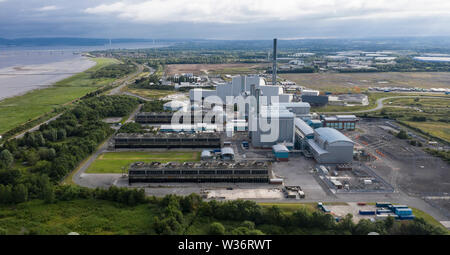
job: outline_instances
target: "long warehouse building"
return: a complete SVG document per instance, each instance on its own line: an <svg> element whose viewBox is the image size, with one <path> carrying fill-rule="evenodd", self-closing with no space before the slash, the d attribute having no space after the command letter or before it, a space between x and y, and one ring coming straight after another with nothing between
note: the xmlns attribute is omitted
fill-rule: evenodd
<svg viewBox="0 0 450 255"><path fill-rule="evenodd" d="M223 133L217 132L212 133L196 133L192 134L182 133L161 133L153 134L155 133L135 134L119 133L114 138L114 146L116 149L121 148L219 148L223 147Z"/></svg>
<svg viewBox="0 0 450 255"><path fill-rule="evenodd" d="M172 162L164 164L157 162L148 163L138 162L132 164L129 168L128 175L129 183L168 182L234 182L265 183L269 182L269 176L270 166L268 162L251 161L246 162L231 163L223 162L194 162L176 163Z"/></svg>

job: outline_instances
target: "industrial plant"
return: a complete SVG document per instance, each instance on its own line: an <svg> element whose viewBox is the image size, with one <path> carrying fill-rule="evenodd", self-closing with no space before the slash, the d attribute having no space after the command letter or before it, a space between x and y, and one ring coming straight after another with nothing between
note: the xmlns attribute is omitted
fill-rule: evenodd
<svg viewBox="0 0 450 255"><path fill-rule="evenodd" d="M165 102L163 112L141 112L136 114L135 122L147 127L153 127L152 132L137 134L119 133L114 137L111 147L115 150L177 149L201 149L201 163L151 163L135 162L129 168L128 173L129 183L150 182L249 182L282 183L282 179L272 175L269 165L273 162L287 162L291 156L311 158L319 164L352 164L354 145L353 141L338 130L355 130L358 118L348 115L326 116L311 113L311 103L291 93L277 82L277 41L275 38L273 52L273 69L271 82L257 75L240 75L231 77L231 82L217 85L214 89L193 88L189 92L189 102ZM302 96L316 98L320 97L319 92L305 89ZM265 153L262 161L255 160L259 150Z"/></svg>

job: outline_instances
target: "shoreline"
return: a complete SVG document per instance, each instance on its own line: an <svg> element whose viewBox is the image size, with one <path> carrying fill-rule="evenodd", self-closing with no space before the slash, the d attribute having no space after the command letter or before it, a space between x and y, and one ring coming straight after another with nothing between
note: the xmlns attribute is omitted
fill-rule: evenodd
<svg viewBox="0 0 450 255"><path fill-rule="evenodd" d="M53 86L58 82L83 72L95 66L97 63L88 57L82 56L78 58L62 61L52 62L44 64L28 65L16 65L0 69L0 102L6 99L24 95L34 90L49 88Z"/></svg>

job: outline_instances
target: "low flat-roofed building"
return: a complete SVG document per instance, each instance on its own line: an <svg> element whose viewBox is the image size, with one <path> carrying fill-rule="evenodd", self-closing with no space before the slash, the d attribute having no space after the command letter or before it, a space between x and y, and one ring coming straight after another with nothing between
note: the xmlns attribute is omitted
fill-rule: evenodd
<svg viewBox="0 0 450 255"><path fill-rule="evenodd" d="M274 154L276 160L279 161L288 161L289 159L289 149L283 144L277 144L272 146L272 150Z"/></svg>
<svg viewBox="0 0 450 255"><path fill-rule="evenodd" d="M268 162L258 161L245 161L243 162L186 162L182 163L174 162L165 163L156 162L148 163L138 162L131 164L128 170L128 177L129 183L162 182L192 182L196 183L201 182L232 182L269 183L270 165Z"/></svg>
<svg viewBox="0 0 450 255"><path fill-rule="evenodd" d="M313 96L311 95L302 95L301 97L303 102L306 102L313 106L323 106L327 104L328 102L328 96L326 95Z"/></svg>
<svg viewBox="0 0 450 255"><path fill-rule="evenodd" d="M354 115L335 115L337 116L333 116L323 117L323 126L326 127L334 128L340 130L355 130L356 126L356 122L357 123L359 119Z"/></svg>
<svg viewBox="0 0 450 255"><path fill-rule="evenodd" d="M119 133L114 138L114 146L116 149L121 148L221 148L223 145L223 133L219 132L212 133L157 133L131 134Z"/></svg>
<svg viewBox="0 0 450 255"><path fill-rule="evenodd" d="M228 160L233 161L235 156L235 154L233 148L229 147L225 147L221 149L221 154L222 160Z"/></svg>
<svg viewBox="0 0 450 255"><path fill-rule="evenodd" d="M318 163L329 164L334 164L351 163L353 160L353 154L354 142L337 130L336 129L324 127L325 128L319 128L314 130L314 139L307 140L308 148L313 155L315 159Z"/></svg>

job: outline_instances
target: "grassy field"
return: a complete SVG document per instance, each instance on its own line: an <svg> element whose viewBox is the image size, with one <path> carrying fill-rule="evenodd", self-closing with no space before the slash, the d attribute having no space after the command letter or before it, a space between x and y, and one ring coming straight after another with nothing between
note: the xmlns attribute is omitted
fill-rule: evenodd
<svg viewBox="0 0 450 255"><path fill-rule="evenodd" d="M52 86L47 88L31 91L23 95L5 99L0 102L0 134L51 111L52 110L83 96L88 93L93 91L102 86L109 84L114 79L91 79L90 76L92 72L111 64L118 63L116 59L100 58L98 59L92 59L98 64L84 72L80 73L56 83Z"/></svg>
<svg viewBox="0 0 450 255"><path fill-rule="evenodd" d="M450 99L443 94L440 98L423 98L419 96L406 98L397 98L384 101L384 109L373 112L359 114L359 116L363 116L367 115L369 116L386 117L400 121L406 125L419 130L426 135L440 139L450 143L450 125L448 124L450 111ZM417 121L413 118L425 118L425 121ZM376 93L378 94L385 95L382 93ZM321 109L327 109L326 107Z"/></svg>
<svg viewBox="0 0 450 255"><path fill-rule="evenodd" d="M131 93L137 95L150 99L158 99L163 98L169 95L177 93L176 91L166 90L138 89L134 89L128 88L126 91Z"/></svg>
<svg viewBox="0 0 450 255"><path fill-rule="evenodd" d="M77 200L52 204L44 204L41 200L36 200L14 206L0 206L0 228L7 230L7 233L12 235L30 233L45 235L47 234L66 235L71 232L93 235L94 234L102 235L119 234L154 234L152 227L152 223L156 210L153 205L141 205L134 207L121 206L120 204L99 200L89 200Z"/></svg>
<svg viewBox="0 0 450 255"><path fill-rule="evenodd" d="M407 124L411 126L419 129L426 133L428 133L432 135L440 138L450 143L450 124L442 122L433 122L431 121L423 122L403 121Z"/></svg>
<svg viewBox="0 0 450 255"><path fill-rule="evenodd" d="M376 100L383 98L401 96L405 96L405 98L398 98L384 101L385 107L390 106L409 106L414 107L418 106L421 108L430 108L437 109L435 108L450 109L448 108L450 100L444 99L421 98L421 96L429 96L428 94L420 93L395 93L373 92L369 92L368 95L369 101L369 105L364 106L360 105L350 106L338 106L328 105L320 107L312 107L311 110L313 112L346 112L366 110L371 109L376 107ZM430 96L439 97L447 97L443 94L430 94ZM416 96L419 98L419 102L414 102L414 98L410 96Z"/></svg>
<svg viewBox="0 0 450 255"><path fill-rule="evenodd" d="M299 85L314 89L318 89L323 91L338 92L342 93L353 92L354 88L357 87L363 91L369 87L401 87L442 88L450 88L450 73L444 72L408 72L404 73L400 72L383 72L379 73L318 73L306 74L280 74L281 77L290 80L294 81Z"/></svg>
<svg viewBox="0 0 450 255"><path fill-rule="evenodd" d="M167 65L164 71L168 75L180 74L185 73L192 73L196 75L202 75L206 73L221 74L245 74L256 73L260 70L265 70L269 64L254 64L238 63L233 64L175 64Z"/></svg>
<svg viewBox="0 0 450 255"><path fill-rule="evenodd" d="M122 173L122 169L123 167L127 168L131 163L139 161L144 162L151 162L156 161L164 163L167 162L173 162L200 161L200 152L196 151L173 151L169 152L110 152L101 154L90 166L85 173Z"/></svg>

